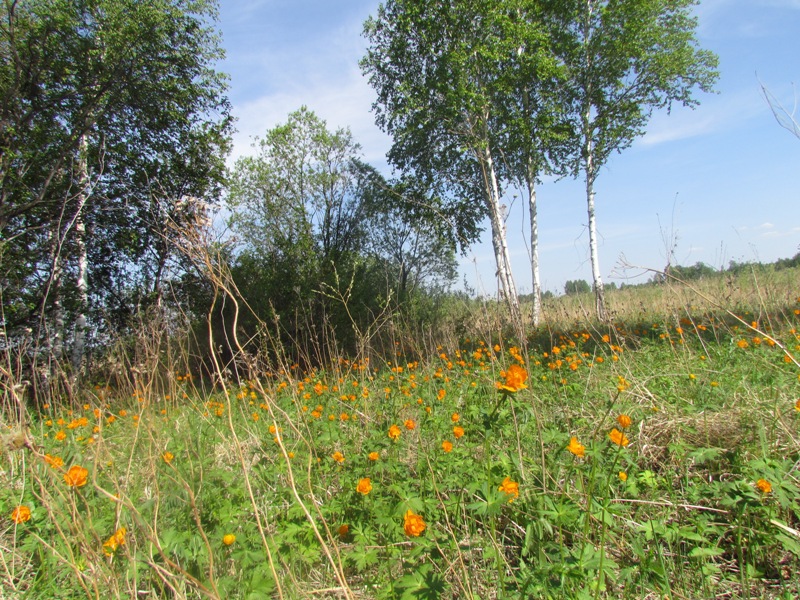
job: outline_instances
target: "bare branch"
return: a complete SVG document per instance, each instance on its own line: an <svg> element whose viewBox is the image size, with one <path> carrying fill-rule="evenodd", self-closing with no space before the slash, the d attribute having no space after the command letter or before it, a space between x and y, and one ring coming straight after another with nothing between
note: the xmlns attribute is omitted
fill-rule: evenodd
<svg viewBox="0 0 800 600"><path fill-rule="evenodd" d="M791 112L781 104L777 98L763 83L759 82L764 96L778 124L800 140L800 124L797 119L798 101L798 97L796 92L793 106Z"/></svg>

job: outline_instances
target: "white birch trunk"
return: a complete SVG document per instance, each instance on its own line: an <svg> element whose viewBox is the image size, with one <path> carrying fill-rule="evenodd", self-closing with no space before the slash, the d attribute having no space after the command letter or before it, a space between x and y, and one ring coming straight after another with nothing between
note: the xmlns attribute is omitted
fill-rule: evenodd
<svg viewBox="0 0 800 600"><path fill-rule="evenodd" d="M73 378L78 378L85 350L86 326L86 316L85 312L88 304L88 287L87 283L88 261L85 236L86 230L83 212L89 193L89 181L87 160L88 148L87 134L81 137L80 143L78 165L79 188L78 204L75 219L75 235L78 266L76 286L78 294L78 311L76 318L71 360L73 373Z"/></svg>
<svg viewBox="0 0 800 600"><path fill-rule="evenodd" d="M595 175L594 168L591 139L587 137L586 148L586 191L589 235L590 257L596 304L596 312L598 319L605 320L606 316L603 284L600 271L596 226L594 180Z"/></svg>
<svg viewBox="0 0 800 600"><path fill-rule="evenodd" d="M53 362L59 363L63 356L63 342L65 318L63 304L61 297L61 281L62 273L60 251L59 230L55 228L50 230L51 260L51 283L46 294L48 295L52 294L54 298L53 305L53 331L48 334L48 341L50 348L50 354Z"/></svg>
<svg viewBox="0 0 800 600"><path fill-rule="evenodd" d="M538 210L536 194L536 172L534 166L534 161L529 149L525 173L525 184L527 188L529 204L530 228L530 254L533 302L532 309L532 324L535 328L539 325L541 317L541 288L538 246ZM532 120L529 91L526 87L523 91L523 102L526 118ZM518 57L522 55L525 50L520 46L517 50ZM532 147L535 142L531 141ZM535 134L530 137L535 138Z"/></svg>
<svg viewBox="0 0 800 600"><path fill-rule="evenodd" d="M591 115L592 106L591 101L592 87L583 91L586 95L582 119L584 142L583 152L585 175L590 253L590 258L596 304L596 312L598 319L605 320L606 316L604 292L600 270L596 228L594 183L596 175L596 166L594 162L593 128L591 121ZM594 0L586 0L586 11L584 23L585 70L588 75L593 67L589 50L591 38L592 15L594 7Z"/></svg>
<svg viewBox="0 0 800 600"><path fill-rule="evenodd" d="M483 163L486 200L488 206L492 235L492 241L501 293L509 308L511 318L518 335L523 336L522 328L521 313L515 284L513 278L507 242L506 229L503 215L502 215L497 178L491 151L487 147L484 151L484 159Z"/></svg>
<svg viewBox="0 0 800 600"><path fill-rule="evenodd" d="M62 360L64 355L65 312L61 296L61 281L62 273L59 265L53 275L54 280L52 290L55 295L54 306L53 330L52 335L47 335L52 338L51 355L45 372L47 385L44 389L44 393L49 396L55 392L57 384L61 379L61 375L64 373Z"/></svg>
<svg viewBox="0 0 800 600"><path fill-rule="evenodd" d="M535 328L539 325L541 318L541 287L538 246L538 211L535 184L529 180L529 204L530 226L531 265L533 304L532 311L532 323Z"/></svg>

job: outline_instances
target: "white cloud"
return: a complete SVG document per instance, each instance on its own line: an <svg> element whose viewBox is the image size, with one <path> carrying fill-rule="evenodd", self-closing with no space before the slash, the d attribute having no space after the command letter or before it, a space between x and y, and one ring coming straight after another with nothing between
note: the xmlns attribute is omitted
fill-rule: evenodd
<svg viewBox="0 0 800 600"><path fill-rule="evenodd" d="M757 238L760 239L770 239L792 237L796 237L800 231L800 227L796 227L786 230L771 230L762 232Z"/></svg>
<svg viewBox="0 0 800 600"><path fill-rule="evenodd" d="M286 47L273 47L267 44L247 50L244 60L241 52L237 59L247 62L247 69L235 77L255 92L246 93L235 99L233 112L237 120L231 160L250 153L253 136L262 137L269 129L286 121L288 114L305 105L326 121L329 129L349 128L356 142L361 144L366 161L377 166L383 165L390 143L389 139L375 124L371 109L374 93L357 65L367 44L360 34L365 15L359 15L321 37L298 39L298 44Z"/></svg>
<svg viewBox="0 0 800 600"><path fill-rule="evenodd" d="M703 97L701 105L694 109L681 107L674 109L671 114L660 112L653 116L646 134L639 143L645 147L710 134L740 126L747 121L760 116L769 115L769 107L759 93L757 83L754 79L752 86L741 88L735 92Z"/></svg>
<svg viewBox="0 0 800 600"><path fill-rule="evenodd" d="M326 121L329 129L349 127L356 141L362 145L365 160L372 164L382 162L389 147L389 138L374 125L370 111L373 93L359 72L354 70L341 75L334 80L320 80L301 85L296 85L291 89L262 96L234 107L238 130L234 137L233 159L250 153L253 136L263 137L264 133L278 124L286 121L288 114L305 105Z"/></svg>

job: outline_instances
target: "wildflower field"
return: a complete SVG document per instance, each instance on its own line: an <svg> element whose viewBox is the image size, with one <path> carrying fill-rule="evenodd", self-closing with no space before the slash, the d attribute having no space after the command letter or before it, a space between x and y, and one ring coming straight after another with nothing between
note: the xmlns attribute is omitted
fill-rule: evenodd
<svg viewBox="0 0 800 600"><path fill-rule="evenodd" d="M399 338L392 356L343 359L328 368L309 369L287 360L246 380L221 379L213 386L197 373L151 368L120 382L99 382L73 401L27 407L25 428L5 431L0 492L1 598L671 598L796 598L800 593L800 302L796 289L785 292L776 309L706 310L687 305L659 316L632 311L610 324L563 323L535 329L524 343L492 330L450 337L422 349ZM17 405L6 398L4 419L10 426ZM153 360L164 365L165 348L157 348Z"/></svg>

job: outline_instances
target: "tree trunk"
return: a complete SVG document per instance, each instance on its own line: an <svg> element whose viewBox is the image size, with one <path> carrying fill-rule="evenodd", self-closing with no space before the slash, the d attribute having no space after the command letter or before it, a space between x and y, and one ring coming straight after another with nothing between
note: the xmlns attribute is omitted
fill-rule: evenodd
<svg viewBox="0 0 800 600"><path fill-rule="evenodd" d="M485 195L490 219L492 235L492 242L497 268L497 275L500 286L500 292L508 306L512 322L521 342L525 341L518 296L512 273L506 235L505 223L501 208L497 178L491 151L487 147L484 151L482 164L484 179Z"/></svg>
<svg viewBox="0 0 800 600"><path fill-rule="evenodd" d="M87 323L85 314L88 304L88 287L87 283L88 261L86 242L86 228L83 216L83 210L89 196L89 181L87 160L88 146L87 134L81 135L78 163L78 176L79 180L78 199L78 204L75 217L75 233L77 262L78 264L76 285L78 297L78 310L76 316L75 329L71 359L73 376L73 381L78 379L85 350L86 327Z"/></svg>
<svg viewBox="0 0 800 600"><path fill-rule="evenodd" d="M532 323L535 328L539 325L541 316L541 285L539 269L538 236L538 210L536 194L536 169L533 155L535 146L536 133L532 130L530 135L531 139L525 167L525 185L527 189L529 202L530 228L531 235L530 242L530 259L531 265L533 302L532 311ZM522 98L525 115L529 122L533 123L530 94L528 87L523 89ZM520 46L517 50L518 57L522 55L525 50Z"/></svg>
<svg viewBox="0 0 800 600"><path fill-rule="evenodd" d="M600 270L597 242L595 207L594 176L592 146L590 138L586 144L586 166L585 164L587 206L589 234L590 256L596 305L596 313L599 320L604 321L606 317L604 290Z"/></svg>
<svg viewBox="0 0 800 600"><path fill-rule="evenodd" d="M594 161L593 128L591 119L592 103L591 105L592 87L590 86L584 91L585 97L585 103L582 114L582 131L584 140L583 157L585 176L591 265L596 305L596 313L599 320L604 321L606 317L604 290L600 270L596 229L594 184L597 168ZM591 73L593 67L590 53L591 27L594 5L594 0L586 0L586 10L583 25L585 60L584 68L586 73Z"/></svg>
<svg viewBox="0 0 800 600"><path fill-rule="evenodd" d="M65 318L63 304L61 296L61 277L62 279L60 233L58 229L52 228L49 234L51 242L51 270L50 281L46 289L45 296L53 295L53 331L47 331L47 342L50 348L50 355L54 363L60 363L63 356L63 342ZM42 306L42 322L45 323L46 307L46 299Z"/></svg>
<svg viewBox="0 0 800 600"><path fill-rule="evenodd" d="M529 202L530 226L531 232L530 245L531 255L530 253L532 281L532 293L533 297L532 318L532 323L535 328L539 325L541 317L541 285L539 264L538 241L538 211L534 175L529 164L527 175L527 183Z"/></svg>

